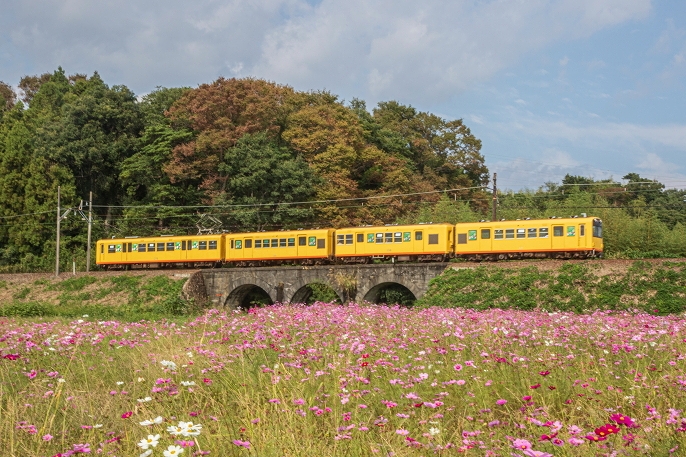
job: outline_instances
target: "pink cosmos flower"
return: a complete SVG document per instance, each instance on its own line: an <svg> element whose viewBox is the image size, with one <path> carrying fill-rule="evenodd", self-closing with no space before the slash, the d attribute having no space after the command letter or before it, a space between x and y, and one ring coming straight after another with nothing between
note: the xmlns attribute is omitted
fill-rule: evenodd
<svg viewBox="0 0 686 457"><path fill-rule="evenodd" d="M507 400L503 399L498 399L496 402L497 405L505 405L507 402Z"/></svg>
<svg viewBox="0 0 686 457"><path fill-rule="evenodd" d="M232 441L233 443L234 444L240 447L243 447L247 449L250 449L251 443L248 441L242 441L237 439Z"/></svg>
<svg viewBox="0 0 686 457"><path fill-rule="evenodd" d="M515 439L513 442L512 447L516 449L523 450L531 449L532 445L531 444L528 440L522 439Z"/></svg>
<svg viewBox="0 0 686 457"><path fill-rule="evenodd" d="M528 457L554 457L552 454L541 451L537 451L532 449L528 449L523 451L523 454Z"/></svg>
<svg viewBox="0 0 686 457"><path fill-rule="evenodd" d="M124 413L120 416L124 419L130 418L133 414L133 412L131 411L129 411Z"/></svg>

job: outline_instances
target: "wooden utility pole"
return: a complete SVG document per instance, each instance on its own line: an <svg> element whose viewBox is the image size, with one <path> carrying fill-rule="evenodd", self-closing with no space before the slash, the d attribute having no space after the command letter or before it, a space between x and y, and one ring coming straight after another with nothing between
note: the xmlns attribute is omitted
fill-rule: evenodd
<svg viewBox="0 0 686 457"><path fill-rule="evenodd" d="M58 186L57 203L57 208L56 231L56 260L55 273L56 277L59 276L60 254L60 233L61 211L60 204L61 192L61 188L62 187Z"/></svg>
<svg viewBox="0 0 686 457"><path fill-rule="evenodd" d="M90 268L91 250L91 240L92 218L92 190L89 195L89 205L88 220L87 243L87 251L86 268L86 272L89 272Z"/></svg>
<svg viewBox="0 0 686 457"><path fill-rule="evenodd" d="M497 173L493 173L493 187L492 208L492 221L496 222L497 218L497 183L496 185L497 177Z"/></svg>

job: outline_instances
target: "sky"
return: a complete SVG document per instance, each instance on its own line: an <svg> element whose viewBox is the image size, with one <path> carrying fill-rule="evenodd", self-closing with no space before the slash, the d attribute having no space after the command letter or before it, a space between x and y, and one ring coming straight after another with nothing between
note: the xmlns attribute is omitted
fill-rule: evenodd
<svg viewBox="0 0 686 457"><path fill-rule="evenodd" d="M451 119L461 118L482 143L482 152L490 172L497 173L498 189L536 189L548 182L560 182L566 174L620 181L629 172L660 181L670 188L686 189L686 1L676 0L282 0L23 0L7 2L0 17L0 80L16 86L22 76L52 72L61 65L68 74L98 72L108 85L125 85L141 96L159 87L196 87L221 77L257 77L292 86L299 90L328 90L344 100L363 99L370 110L380 101L392 100Z"/></svg>

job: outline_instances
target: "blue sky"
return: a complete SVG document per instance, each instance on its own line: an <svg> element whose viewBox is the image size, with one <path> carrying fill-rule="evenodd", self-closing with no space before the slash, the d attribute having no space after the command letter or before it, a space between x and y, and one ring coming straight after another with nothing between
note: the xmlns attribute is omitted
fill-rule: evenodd
<svg viewBox="0 0 686 457"><path fill-rule="evenodd" d="M219 76L231 77L256 76L304 90L329 90L344 99L363 98L370 109L379 101L392 99L449 118L461 118L483 142L482 151L491 172L497 172L499 189L537 188L548 181L560 181L566 173L617 180L632 171L677 188L686 188L686 2L679 0L425 0L421 2L405 0L261 0L152 0L144 2L133 0L24 0L5 5L0 20L0 80L16 85L22 75L51 72L60 65L69 73L100 73L108 85L123 84L142 95L159 86L191 86L211 82Z"/></svg>

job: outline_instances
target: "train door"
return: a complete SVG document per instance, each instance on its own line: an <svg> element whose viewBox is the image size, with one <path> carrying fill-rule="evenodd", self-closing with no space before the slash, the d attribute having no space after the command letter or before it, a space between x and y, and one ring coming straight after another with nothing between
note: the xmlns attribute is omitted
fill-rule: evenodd
<svg viewBox="0 0 686 457"><path fill-rule="evenodd" d="M565 249L565 226L561 225L552 225L552 249L562 251Z"/></svg>
<svg viewBox="0 0 686 457"><path fill-rule="evenodd" d="M574 223L573 225L567 225L565 228L565 240L566 238L565 247L572 249L576 249L580 246L579 229L578 224Z"/></svg>
<svg viewBox="0 0 686 457"><path fill-rule="evenodd" d="M365 234L362 232L355 232L354 236L355 244L354 251L356 255L364 255L366 254L365 249Z"/></svg>
<svg viewBox="0 0 686 457"><path fill-rule="evenodd" d="M251 238L244 238L243 241L243 249L241 253L242 258L247 259L251 259L253 256L253 239Z"/></svg>
<svg viewBox="0 0 686 457"><path fill-rule="evenodd" d="M491 227L480 227L477 234L478 238L478 250L481 252L492 252L492 243L493 233Z"/></svg>
<svg viewBox="0 0 686 457"><path fill-rule="evenodd" d="M123 258L123 243L118 240L107 241L104 246L105 256L106 262L112 264L117 264L122 262Z"/></svg>
<svg viewBox="0 0 686 457"><path fill-rule="evenodd" d="M417 253L421 253L425 251L424 244L425 243L424 239L427 235L423 229L421 230L414 230L412 234L413 252Z"/></svg>

